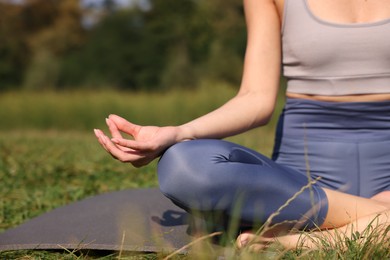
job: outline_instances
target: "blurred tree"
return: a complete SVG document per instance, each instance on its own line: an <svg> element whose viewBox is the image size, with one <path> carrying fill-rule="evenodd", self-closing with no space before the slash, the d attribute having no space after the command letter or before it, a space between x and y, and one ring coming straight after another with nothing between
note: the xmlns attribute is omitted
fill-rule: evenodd
<svg viewBox="0 0 390 260"><path fill-rule="evenodd" d="M57 81L60 59L66 52L82 43L83 31L80 21L82 14L78 0L26 0L21 3L17 4L10 1L1 1L0 4L0 75L0 89L10 88L10 86L23 85L27 88L40 89L55 86Z"/></svg>
<svg viewBox="0 0 390 260"><path fill-rule="evenodd" d="M246 40L246 28L244 16L242 0L215 0L211 1L205 0L198 0L205 17L209 20L208 24L213 32L213 38L210 43L208 60L207 62L205 75L212 80L223 81L236 85L240 83L243 64L243 57L245 52Z"/></svg>
<svg viewBox="0 0 390 260"><path fill-rule="evenodd" d="M141 56L145 47L144 33L142 29L137 27L142 27L143 19L142 14L135 10L122 10L108 16L95 26L90 32L86 44L80 49L72 53L64 60L60 79L62 87L68 87L73 85L82 84L91 85L99 87L110 86L133 86L138 84L137 78L141 77L141 74L131 75L139 72L137 67L144 67L152 53L150 53L144 58Z"/></svg>
<svg viewBox="0 0 390 260"><path fill-rule="evenodd" d="M8 89L12 86L20 85L24 70L28 63L29 52L25 40L24 24L20 17L22 17L23 8L21 6L0 2L0 90Z"/></svg>
<svg viewBox="0 0 390 260"><path fill-rule="evenodd" d="M100 8L96 19L98 23L91 27L83 27L81 22L85 16L78 0L25 0L24 4L16 5L3 0L0 5L0 88L20 84L29 89L64 88L85 86L98 87L116 87L128 89L148 89L196 86L202 80L223 81L236 85L240 82L243 56L245 48L245 29L242 0L149 0L150 8L141 8L141 5L135 5L130 9L122 9L115 6L113 0L105 0Z"/></svg>
<svg viewBox="0 0 390 260"><path fill-rule="evenodd" d="M160 86L166 87L173 86L193 86L204 80L223 81L236 85L240 83L242 71L243 57L245 51L246 33L242 0L194 0L180 1L179 5L176 0L156 0L152 1L153 10L148 13L150 20L148 27L155 38L154 42L166 42L169 48L161 49L165 51L164 67L159 79Z"/></svg>
<svg viewBox="0 0 390 260"><path fill-rule="evenodd" d="M116 4L114 0L104 0L102 6L103 4L103 8L109 13L112 13L115 9L116 8Z"/></svg>
<svg viewBox="0 0 390 260"><path fill-rule="evenodd" d="M155 44L160 43L160 53L164 55L164 59L159 70L158 82L160 86L165 88L174 87L190 87L196 85L196 77L195 71L196 63L191 52L194 50L192 40L201 37L202 31L199 27L203 24L193 22L196 18L198 7L195 1L189 0L181 0L179 5L176 0L155 0L151 1L153 8L147 14L148 21L147 26L149 40Z"/></svg>
<svg viewBox="0 0 390 260"><path fill-rule="evenodd" d="M98 25L92 29L87 42L83 49L68 56L63 65L61 84L65 86L76 85L83 81L88 85L101 86L115 86L128 89L152 89L162 87L192 86L196 83L194 79L196 63L202 53L199 49L199 41L193 39L200 39L207 31L205 23L193 23L197 10L197 4L191 0L181 0L179 5L177 0L155 0L151 2L153 8L147 11L137 8L126 10L118 10L105 18ZM80 73L80 66L84 67L83 74ZM202 55L206 58L206 52Z"/></svg>
<svg viewBox="0 0 390 260"><path fill-rule="evenodd" d="M25 88L38 89L55 88L58 81L61 59L66 53L82 44L83 40L84 30L81 25L81 18L82 14L80 5L78 0L30 0L26 6L25 11L29 14L25 17L30 17L31 21L39 26L35 33L28 38L28 44L32 54L30 63L27 69L24 82Z"/></svg>

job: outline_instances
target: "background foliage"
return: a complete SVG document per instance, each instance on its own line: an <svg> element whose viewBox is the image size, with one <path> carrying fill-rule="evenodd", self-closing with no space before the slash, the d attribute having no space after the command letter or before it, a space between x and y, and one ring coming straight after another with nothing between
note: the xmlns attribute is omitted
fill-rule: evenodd
<svg viewBox="0 0 390 260"><path fill-rule="evenodd" d="M11 1L2 0L0 5L0 90L19 88L36 90L49 89L92 88L149 89L164 89L176 87L192 87L204 81L223 81L232 84L240 83L242 60L245 47L245 28L242 0L149 0L150 8L142 8L136 5L126 8L120 8L111 1L105 1L102 6L92 8L81 4L80 0L25 0L23 4L15 4ZM94 23L86 23L88 19L93 19Z"/></svg>

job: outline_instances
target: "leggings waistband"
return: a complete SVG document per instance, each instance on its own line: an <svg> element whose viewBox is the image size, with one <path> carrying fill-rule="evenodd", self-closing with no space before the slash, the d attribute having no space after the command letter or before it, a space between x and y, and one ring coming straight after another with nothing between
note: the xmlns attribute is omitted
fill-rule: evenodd
<svg viewBox="0 0 390 260"><path fill-rule="evenodd" d="M285 107L280 117L277 130L277 136L292 137L307 137L319 139L327 139L358 140L390 140L390 101L376 102L328 102L288 98Z"/></svg>

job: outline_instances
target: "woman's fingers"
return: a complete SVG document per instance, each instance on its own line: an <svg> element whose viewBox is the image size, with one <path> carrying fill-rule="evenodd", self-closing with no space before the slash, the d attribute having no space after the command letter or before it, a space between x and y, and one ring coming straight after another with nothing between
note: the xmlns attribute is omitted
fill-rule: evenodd
<svg viewBox="0 0 390 260"><path fill-rule="evenodd" d="M109 153L116 159L122 162L129 162L136 167L140 167L147 164L158 156L162 149L159 144L159 142L151 142L160 128L156 127L143 127L132 123L116 115L110 115L106 120L106 122L112 137L112 140L100 130L96 129L94 130L99 142L105 150ZM125 134L131 135L134 139L124 139L122 136L123 132Z"/></svg>
<svg viewBox="0 0 390 260"><path fill-rule="evenodd" d="M139 142L134 140L130 140L121 138L112 138L111 141L115 144L121 146L122 146L136 150L140 152L151 152L155 150L153 146L150 143L146 142Z"/></svg>
<svg viewBox="0 0 390 260"><path fill-rule="evenodd" d="M99 142L105 150L107 150L105 146L106 141L105 140L104 135L102 131L98 129L94 129L95 136L96 136Z"/></svg>
<svg viewBox="0 0 390 260"><path fill-rule="evenodd" d="M98 129L94 129L95 134L103 148L116 159L122 162L129 162L135 166L136 167L140 167L145 165L151 161L152 159L147 156L147 155L135 149L129 149L125 150L121 149L121 146L119 146L111 141L110 138L105 135L102 131ZM127 141L124 139L118 139L122 141Z"/></svg>
<svg viewBox="0 0 390 260"><path fill-rule="evenodd" d="M125 133L133 136L137 134L139 131L141 127L141 126L134 124L119 116L115 115L110 115L108 118L109 120L115 124L115 128L116 128L118 132L121 131Z"/></svg>
<svg viewBox="0 0 390 260"><path fill-rule="evenodd" d="M116 125L111 119L107 118L106 119L106 123L112 136L112 137L117 138L122 138L122 136L119 130Z"/></svg>
<svg viewBox="0 0 390 260"><path fill-rule="evenodd" d="M103 145L104 143L104 148L116 159L122 162L133 162L144 158L144 155L135 150L130 150L130 149L125 151L121 149L115 144L106 136L103 136L102 139Z"/></svg>
<svg viewBox="0 0 390 260"><path fill-rule="evenodd" d="M114 122L108 118L106 118L106 123L108 127L112 137L114 138L123 139L121 132L119 130ZM120 147L123 151L127 151L128 149L126 146L122 146Z"/></svg>

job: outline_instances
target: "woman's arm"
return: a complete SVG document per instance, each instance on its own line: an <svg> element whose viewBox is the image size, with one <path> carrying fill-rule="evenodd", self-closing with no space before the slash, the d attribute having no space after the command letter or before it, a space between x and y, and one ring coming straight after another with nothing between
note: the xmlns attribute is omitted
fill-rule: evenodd
<svg viewBox="0 0 390 260"><path fill-rule="evenodd" d="M248 36L242 81L240 89L235 97L219 108L207 114L181 126L160 127L136 125L120 117L112 115L106 121L113 139L109 139L101 130L95 129L95 134L103 148L115 158L123 162L129 162L138 167L145 165L157 157L167 148L175 143L190 139L209 138L223 138L244 132L252 128L266 124L270 118L274 109L279 85L281 59L280 24L278 13L273 0L244 0ZM121 132L133 136L133 140L123 139Z"/></svg>
<svg viewBox="0 0 390 260"><path fill-rule="evenodd" d="M244 0L244 4L248 35L242 82L238 94L220 108L206 115L192 121L179 127L183 139L212 138L222 138L241 133L255 127L266 124L272 115L275 106L276 98L279 86L281 59L280 21L278 13L273 0Z"/></svg>

